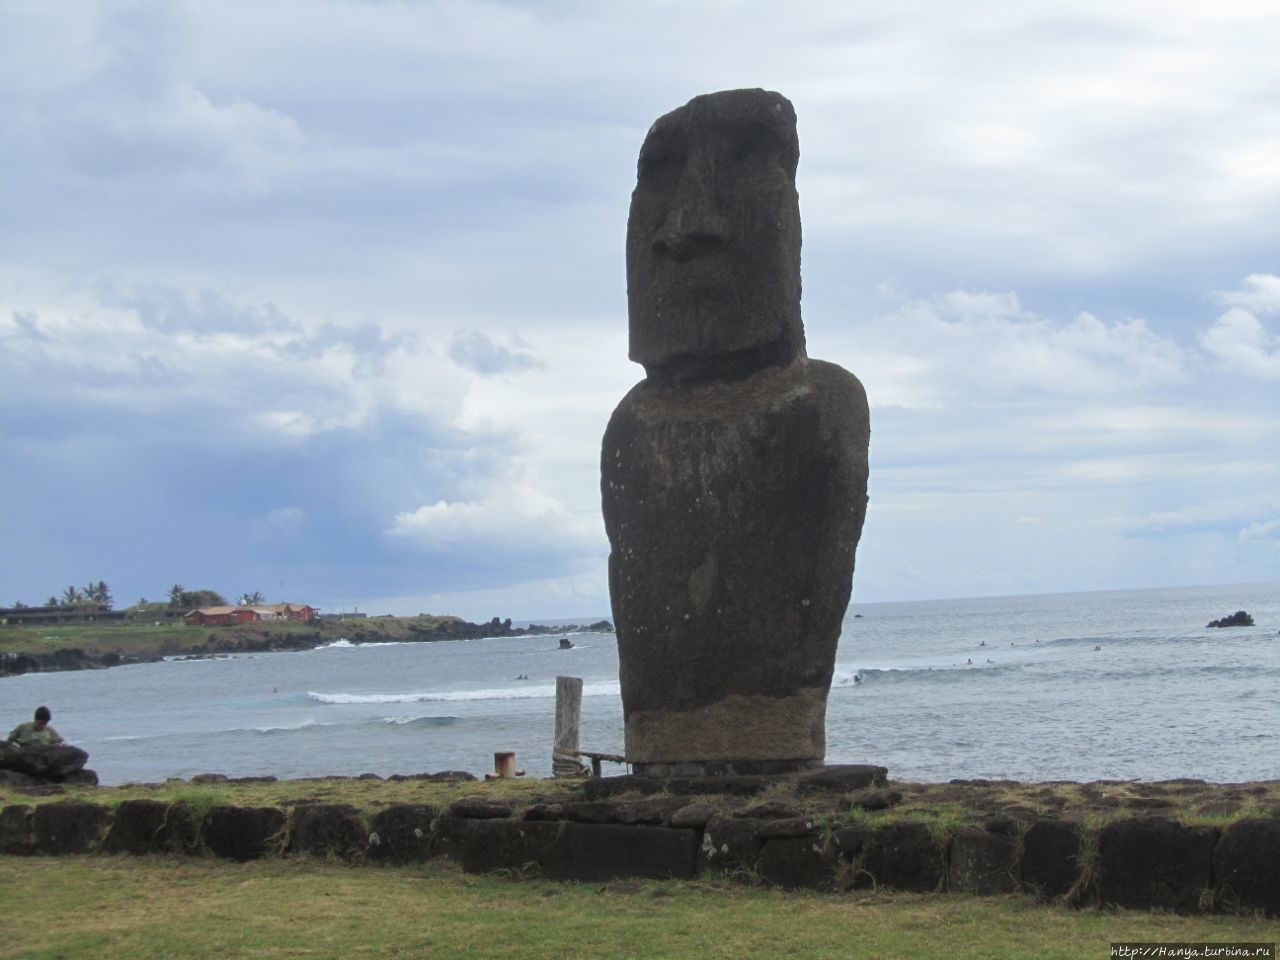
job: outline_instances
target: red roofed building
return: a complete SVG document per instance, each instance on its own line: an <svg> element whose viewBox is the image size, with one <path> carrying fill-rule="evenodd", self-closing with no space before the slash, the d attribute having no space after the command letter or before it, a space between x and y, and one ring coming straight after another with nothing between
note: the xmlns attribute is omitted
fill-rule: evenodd
<svg viewBox="0 0 1280 960"><path fill-rule="evenodd" d="M314 620L317 612L312 606L304 604L283 603L281 604L262 604L250 606L218 606L199 608L185 615L184 619L187 624L200 626L213 625L232 625L249 622L280 620Z"/></svg>

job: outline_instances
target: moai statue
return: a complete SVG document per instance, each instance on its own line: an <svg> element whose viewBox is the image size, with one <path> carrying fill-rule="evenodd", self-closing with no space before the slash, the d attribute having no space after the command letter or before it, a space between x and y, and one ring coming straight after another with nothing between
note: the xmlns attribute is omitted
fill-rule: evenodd
<svg viewBox="0 0 1280 960"><path fill-rule="evenodd" d="M637 772L661 776L783 772L823 766L826 701L867 503L869 417L865 392L856 377L835 365L807 358L800 312L800 222L795 177L799 151L794 108L781 94L759 90L736 90L700 96L654 122L641 149L626 242L630 359L644 365L646 377L625 396L612 415L601 446L603 514L610 543L610 589L618 641L627 757Z"/></svg>

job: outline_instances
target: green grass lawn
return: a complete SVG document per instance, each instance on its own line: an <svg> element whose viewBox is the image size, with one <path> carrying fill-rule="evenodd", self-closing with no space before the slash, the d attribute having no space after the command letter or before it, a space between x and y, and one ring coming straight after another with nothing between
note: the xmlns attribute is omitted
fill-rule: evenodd
<svg viewBox="0 0 1280 960"><path fill-rule="evenodd" d="M706 881L582 885L465 876L448 867L358 868L306 860L273 860L239 864L189 858L0 858L0 897L6 919L0 956L16 958L139 958L209 960L232 958L584 958L892 958L1105 958L1113 941L1274 941L1277 922L1237 917L1180 917L1164 914L1046 907L1020 897L976 898L959 895L827 895L777 892Z"/></svg>

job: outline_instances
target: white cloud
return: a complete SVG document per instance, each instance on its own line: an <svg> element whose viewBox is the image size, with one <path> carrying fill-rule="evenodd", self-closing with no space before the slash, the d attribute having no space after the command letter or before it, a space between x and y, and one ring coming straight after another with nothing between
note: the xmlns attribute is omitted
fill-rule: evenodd
<svg viewBox="0 0 1280 960"><path fill-rule="evenodd" d="M935 407L961 399L993 401L1014 396L1119 397L1185 381L1188 375L1186 351L1171 339L1156 334L1141 317L1107 323L1084 311L1064 323L1043 317L1022 307L1016 293L956 290L936 298L912 300L894 311L848 329L848 345L837 349L831 360L847 354L858 358L848 364L863 378L873 406Z"/></svg>
<svg viewBox="0 0 1280 960"><path fill-rule="evenodd" d="M1215 296L1218 301L1227 305L1238 307L1253 313L1280 313L1280 277L1273 274L1255 273L1246 276L1239 290L1220 293Z"/></svg>
<svg viewBox="0 0 1280 960"><path fill-rule="evenodd" d="M1244 542L1256 541L1280 544L1280 519L1252 523L1239 532L1239 541Z"/></svg>
<svg viewBox="0 0 1280 960"><path fill-rule="evenodd" d="M1266 273L1254 273L1245 277L1238 289L1216 294L1215 299L1229 308L1216 319L1213 325L1199 336L1200 345L1217 360L1223 370L1266 380L1280 380L1280 333L1274 333L1260 317L1280 314L1280 276Z"/></svg>
<svg viewBox="0 0 1280 960"><path fill-rule="evenodd" d="M519 337L508 337L505 343L499 342L479 331L468 331L455 334L449 349L449 356L462 366L482 376L492 376L518 372L542 365L531 351L528 344Z"/></svg>
<svg viewBox="0 0 1280 960"><path fill-rule="evenodd" d="M98 416L149 417L154 427L166 422L182 434L251 444L272 440L299 441L318 434L367 429L386 414L421 416L442 429L452 428L460 414L469 378L418 339L387 335L376 328L303 324L273 308L242 307L208 292L193 299L169 289L147 291L146 296L92 293L84 290L40 298L37 310L16 292L0 286L0 341L7 345L0 367L8 374L0 396L23 397L27 404L90 409Z"/></svg>
<svg viewBox="0 0 1280 960"><path fill-rule="evenodd" d="M1245 540L1245 530L1258 530L1275 525L1249 521L1260 515L1272 514L1277 508L1275 501L1264 498L1246 498L1233 500L1209 500L1193 504L1185 504L1174 509L1155 511L1140 517L1116 517L1112 521L1127 533L1139 535L1166 534L1180 531L1206 529L1241 529L1241 524L1245 524L1239 538Z"/></svg>
<svg viewBox="0 0 1280 960"><path fill-rule="evenodd" d="M550 566L563 554L581 556L584 551L597 556L602 550L604 525L596 518L588 519L572 515L561 502L544 492L527 466L522 476L514 466L508 476L493 478L488 483L489 489L478 499L466 501L439 501L397 514L387 534L406 543L414 549L429 554L491 554L495 552L522 557L544 554Z"/></svg>

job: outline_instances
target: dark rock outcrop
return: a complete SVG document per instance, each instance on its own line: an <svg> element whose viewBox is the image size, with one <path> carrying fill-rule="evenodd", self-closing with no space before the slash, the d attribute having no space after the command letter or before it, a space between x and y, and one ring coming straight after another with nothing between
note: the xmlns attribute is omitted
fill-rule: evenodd
<svg viewBox="0 0 1280 960"><path fill-rule="evenodd" d="M618 639L627 758L638 772L676 778L704 773L767 774L822 766L826 701L865 511L869 423L865 393L856 378L837 366L807 359L800 313L800 224L794 176L798 155L794 108L783 96L760 90L737 90L698 97L654 123L641 150L627 233L630 357L645 366L646 378L621 401L609 422L601 448L603 513L611 545L610 589Z"/></svg>
<svg viewBox="0 0 1280 960"><path fill-rule="evenodd" d="M1206 628L1245 627L1256 625L1252 616L1245 611L1241 610L1220 619L1212 620L1206 624Z"/></svg>
<svg viewBox="0 0 1280 960"><path fill-rule="evenodd" d="M82 749L70 745L14 747L7 742L0 742L0 770L8 770L23 774L37 781L56 783L62 782L82 771L89 755ZM89 782L97 783L95 774Z"/></svg>

